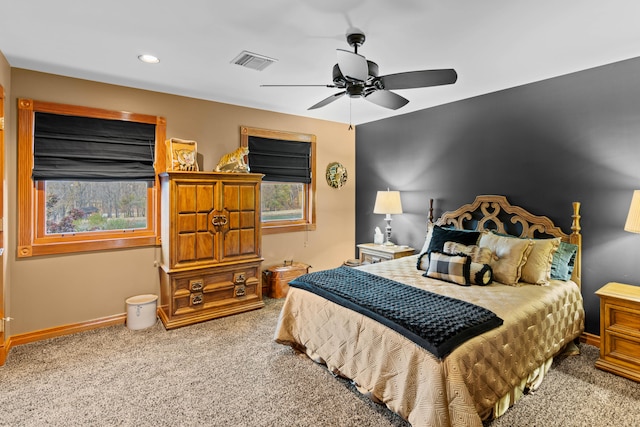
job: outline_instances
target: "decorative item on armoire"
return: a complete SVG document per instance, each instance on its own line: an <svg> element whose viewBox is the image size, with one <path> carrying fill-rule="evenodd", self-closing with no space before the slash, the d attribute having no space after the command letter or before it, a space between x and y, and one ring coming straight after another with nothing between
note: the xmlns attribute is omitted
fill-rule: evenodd
<svg viewBox="0 0 640 427"><path fill-rule="evenodd" d="M235 150L222 156L219 161L214 171L221 172L248 173L250 170L245 157L249 155L249 149L245 146L241 146Z"/></svg>
<svg viewBox="0 0 640 427"><path fill-rule="evenodd" d="M165 141L166 149L166 155L167 159L166 163L167 171L199 171L197 160L197 141L185 140L176 138L172 138Z"/></svg>

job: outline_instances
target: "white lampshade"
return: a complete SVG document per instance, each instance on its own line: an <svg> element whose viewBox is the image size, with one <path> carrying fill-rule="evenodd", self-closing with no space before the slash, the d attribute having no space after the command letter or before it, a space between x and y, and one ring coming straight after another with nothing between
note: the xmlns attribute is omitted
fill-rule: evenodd
<svg viewBox="0 0 640 427"><path fill-rule="evenodd" d="M373 213L378 214L402 214L402 207L400 195L400 191L378 191L377 194Z"/></svg>
<svg viewBox="0 0 640 427"><path fill-rule="evenodd" d="M624 228L625 231L636 233L640 233L640 190L635 190L632 199L627 218Z"/></svg>

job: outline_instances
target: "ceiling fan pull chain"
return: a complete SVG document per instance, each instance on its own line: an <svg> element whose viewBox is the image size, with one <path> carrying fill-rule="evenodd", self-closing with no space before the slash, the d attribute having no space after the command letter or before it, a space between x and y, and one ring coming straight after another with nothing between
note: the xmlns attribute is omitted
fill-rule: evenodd
<svg viewBox="0 0 640 427"><path fill-rule="evenodd" d="M349 98L349 125L348 130L353 130L352 121L352 98Z"/></svg>

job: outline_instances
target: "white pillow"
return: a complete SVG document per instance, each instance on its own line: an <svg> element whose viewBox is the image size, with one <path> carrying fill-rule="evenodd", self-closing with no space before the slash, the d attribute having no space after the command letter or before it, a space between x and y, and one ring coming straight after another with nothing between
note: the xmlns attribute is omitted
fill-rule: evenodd
<svg viewBox="0 0 640 427"><path fill-rule="evenodd" d="M430 244L433 232L433 223L429 222L428 221L427 228L427 232L424 244L420 252L420 254L426 253L428 249Z"/></svg>

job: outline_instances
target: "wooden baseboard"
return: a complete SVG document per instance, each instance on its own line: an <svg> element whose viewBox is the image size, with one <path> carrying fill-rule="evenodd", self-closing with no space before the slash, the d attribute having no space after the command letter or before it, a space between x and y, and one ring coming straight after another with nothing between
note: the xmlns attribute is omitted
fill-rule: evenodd
<svg viewBox="0 0 640 427"><path fill-rule="evenodd" d="M598 347L599 349L600 347L600 336L585 332L581 335L580 340L581 342Z"/></svg>
<svg viewBox="0 0 640 427"><path fill-rule="evenodd" d="M124 325L126 321L126 314L120 314L111 316L74 324L70 324L16 335L9 338L5 346L4 351L0 351L0 366L3 365L10 350L14 346L21 345L37 341L76 333L85 331L119 324ZM1 346L0 350L3 350Z"/></svg>
<svg viewBox="0 0 640 427"><path fill-rule="evenodd" d="M5 364L6 358L8 351L8 347L7 343L4 343L4 342L0 344L0 366L2 366Z"/></svg>

